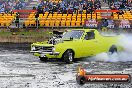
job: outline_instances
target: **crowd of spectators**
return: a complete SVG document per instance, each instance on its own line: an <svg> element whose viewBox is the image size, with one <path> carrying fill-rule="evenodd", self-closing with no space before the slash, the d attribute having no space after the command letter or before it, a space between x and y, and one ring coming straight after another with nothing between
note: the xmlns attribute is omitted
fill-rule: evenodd
<svg viewBox="0 0 132 88"><path fill-rule="evenodd" d="M119 0L115 2L113 2L110 4L110 8L113 10L125 10L123 9L131 10L132 8L132 1L127 2L129 1L127 0Z"/></svg>
<svg viewBox="0 0 132 88"><path fill-rule="evenodd" d="M3 12L7 13L13 10L19 10L26 6L27 4L28 3L24 1L26 0L0 0L0 13Z"/></svg>
<svg viewBox="0 0 132 88"><path fill-rule="evenodd" d="M60 2L56 3L49 0L43 1L45 0L42 0L39 4L37 8L37 9L39 13L43 13L47 11L51 13L55 12L62 13L82 13L84 9L85 10L86 10L87 13L91 13L89 12L93 11L97 9L100 9L101 8L101 4L99 0L95 0L93 3L93 1L83 0L63 0ZM32 8L35 9L35 8L36 7Z"/></svg>

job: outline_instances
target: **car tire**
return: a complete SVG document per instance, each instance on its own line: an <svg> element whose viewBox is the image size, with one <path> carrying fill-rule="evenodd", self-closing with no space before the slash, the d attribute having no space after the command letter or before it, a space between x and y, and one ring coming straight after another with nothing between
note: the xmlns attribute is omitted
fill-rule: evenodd
<svg viewBox="0 0 132 88"><path fill-rule="evenodd" d="M86 82L86 78L83 76L78 76L76 79L77 83L80 85L84 85Z"/></svg>
<svg viewBox="0 0 132 88"><path fill-rule="evenodd" d="M74 54L72 50L68 50L63 54L63 58L64 62L67 62L65 63L69 64L73 63L74 59Z"/></svg>
<svg viewBox="0 0 132 88"><path fill-rule="evenodd" d="M40 61L47 62L48 58L44 57L39 57L40 59Z"/></svg>
<svg viewBox="0 0 132 88"><path fill-rule="evenodd" d="M109 52L110 54L117 53L117 47L114 45L112 45L109 50Z"/></svg>

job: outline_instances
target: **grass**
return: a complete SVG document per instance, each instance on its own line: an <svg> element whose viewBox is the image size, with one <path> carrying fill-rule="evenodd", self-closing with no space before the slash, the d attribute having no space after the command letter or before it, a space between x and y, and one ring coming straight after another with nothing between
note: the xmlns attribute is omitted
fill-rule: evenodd
<svg viewBox="0 0 132 88"><path fill-rule="evenodd" d="M37 37L42 36L48 35L44 32L17 32L18 35L29 36Z"/></svg>
<svg viewBox="0 0 132 88"><path fill-rule="evenodd" d="M0 32L0 36L11 36L13 34L10 32Z"/></svg>
<svg viewBox="0 0 132 88"><path fill-rule="evenodd" d="M5 42L20 43L28 43L39 42L44 41L48 39L49 39L50 35L49 36L48 32L40 32L30 31L32 32L29 31L27 32L0 32L0 40L1 42Z"/></svg>
<svg viewBox="0 0 132 88"><path fill-rule="evenodd" d="M46 32L0 32L0 36L11 36L15 35L22 36L30 36L35 37L48 36L48 33Z"/></svg>

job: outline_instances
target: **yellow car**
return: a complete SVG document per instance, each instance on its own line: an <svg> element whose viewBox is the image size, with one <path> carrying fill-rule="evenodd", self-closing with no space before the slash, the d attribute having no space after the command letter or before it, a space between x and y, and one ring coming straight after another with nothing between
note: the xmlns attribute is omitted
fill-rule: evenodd
<svg viewBox="0 0 132 88"><path fill-rule="evenodd" d="M50 59L55 58L60 59L66 62L67 63L72 63L76 58L80 58L84 57L93 56L102 52L108 52L112 53L116 52L120 50L118 43L118 39L121 37L119 35L115 36L102 36L97 30L93 29L75 29L77 30L73 30L63 33L61 37L54 37L48 41L42 42L33 43L31 46L31 50L30 52L34 54L34 55L39 57L41 59L39 60L46 61L48 59Z"/></svg>

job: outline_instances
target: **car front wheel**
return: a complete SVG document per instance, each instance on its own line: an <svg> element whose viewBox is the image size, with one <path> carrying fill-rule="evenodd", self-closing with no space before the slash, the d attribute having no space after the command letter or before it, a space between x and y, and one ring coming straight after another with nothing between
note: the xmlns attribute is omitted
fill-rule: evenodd
<svg viewBox="0 0 132 88"><path fill-rule="evenodd" d="M67 50L63 55L63 60L68 64L73 63L74 59L74 52L73 54L72 50Z"/></svg>

